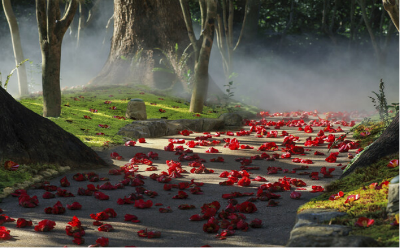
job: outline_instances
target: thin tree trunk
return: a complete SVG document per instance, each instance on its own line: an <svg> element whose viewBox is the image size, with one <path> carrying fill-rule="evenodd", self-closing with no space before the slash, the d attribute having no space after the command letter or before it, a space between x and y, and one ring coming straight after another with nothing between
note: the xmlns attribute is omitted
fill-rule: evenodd
<svg viewBox="0 0 400 248"><path fill-rule="evenodd" d="M194 50L195 57L194 68L194 79L190 107L190 112L198 113L202 113L204 103L206 99L209 81L208 69L211 50L213 42L215 23L217 16L217 0L201 0L199 1L201 13L201 17L202 31L198 40L196 38L194 34L188 0L180 0L180 3L189 39Z"/></svg>
<svg viewBox="0 0 400 248"><path fill-rule="evenodd" d="M16 66L21 63L24 59L23 50L22 51L21 41L20 37L18 24L11 6L10 0L2 0L4 12L8 22L10 30L13 48ZM27 96L29 93L27 79L26 69L25 64L21 64L17 70L19 92L20 96Z"/></svg>
<svg viewBox="0 0 400 248"><path fill-rule="evenodd" d="M42 72L43 104L43 117L59 117L61 113L61 102L60 79L60 70L61 50L62 40L65 33L72 21L78 5L77 0L72 0L69 5L67 10L61 19L59 0L46 1L44 0L36 0L36 11L39 34L39 39L42 55Z"/></svg>

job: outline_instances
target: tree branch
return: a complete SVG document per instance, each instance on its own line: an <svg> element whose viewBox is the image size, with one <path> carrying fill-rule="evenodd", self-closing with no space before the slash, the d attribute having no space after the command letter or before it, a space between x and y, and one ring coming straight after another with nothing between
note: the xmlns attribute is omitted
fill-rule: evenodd
<svg viewBox="0 0 400 248"><path fill-rule="evenodd" d="M60 28L60 34L64 35L64 34L70 25L73 19L75 14L78 7L78 1L76 0L71 0L71 1L68 8L66 12L62 18L59 22Z"/></svg>
<svg viewBox="0 0 400 248"><path fill-rule="evenodd" d="M36 16L39 33L39 38L41 49L44 44L43 45L43 41L47 40L47 29L46 6L46 0L36 0Z"/></svg>
<svg viewBox="0 0 400 248"><path fill-rule="evenodd" d="M192 44L193 48L195 52L195 57L197 61L199 50L199 49L196 38L194 34L190 11L189 9L188 0L180 0L180 3L187 30L189 38Z"/></svg>

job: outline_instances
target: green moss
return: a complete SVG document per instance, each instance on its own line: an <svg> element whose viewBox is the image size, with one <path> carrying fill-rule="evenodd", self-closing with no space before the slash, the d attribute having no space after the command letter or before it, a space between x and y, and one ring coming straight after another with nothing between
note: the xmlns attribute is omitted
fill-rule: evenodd
<svg viewBox="0 0 400 248"><path fill-rule="evenodd" d="M148 119L155 119L166 118L170 120L181 119L212 118L217 118L222 113L227 112L227 109L216 109L211 106L205 106L203 113L199 116L189 112L189 105L186 100L170 96L161 96L150 93L143 87L125 87L119 86L115 87L105 87L89 88L83 91L67 91L62 94L62 110L60 118L48 118L65 130L73 134L90 147L97 147L105 145L105 143L118 144L122 144L123 140L121 136L117 135L119 129L133 121L115 118L113 116L125 116L126 108L130 99L135 98L140 98L145 102ZM43 97L36 97L34 98L26 98L19 100L23 105L42 116ZM247 110L256 113L257 109L254 107L241 104L243 108L236 108ZM89 109L96 109L98 113L92 113ZM108 128L103 128L98 125L108 125ZM92 119L84 119L85 115ZM109 105L104 101L110 101ZM163 114L160 109L165 110Z"/></svg>

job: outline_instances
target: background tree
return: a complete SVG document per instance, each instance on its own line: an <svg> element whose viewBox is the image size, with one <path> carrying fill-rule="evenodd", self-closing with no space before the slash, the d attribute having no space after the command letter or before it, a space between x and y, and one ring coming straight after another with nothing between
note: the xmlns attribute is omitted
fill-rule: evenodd
<svg viewBox="0 0 400 248"><path fill-rule="evenodd" d="M60 78L61 47L64 34L72 21L78 6L78 0L71 0L62 18L61 17L59 0L36 0L36 11L39 34L39 39L42 56L42 76L43 98L43 117L58 117L61 113L61 101Z"/></svg>
<svg viewBox="0 0 400 248"><path fill-rule="evenodd" d="M18 24L16 19L11 5L10 0L2 0L3 8L6 17L8 22L11 35L16 67L25 59L23 54L23 50L21 45L21 41L20 37ZM26 69L25 65L21 64L17 70L18 81L19 95L22 96L27 96L29 93L27 80Z"/></svg>
<svg viewBox="0 0 400 248"><path fill-rule="evenodd" d="M176 69L179 62L173 56L176 44L178 44L178 55L182 53L189 43L188 37L185 34L185 25L178 1L170 0L129 0L125 1L119 0L114 0L114 30L109 57L101 72L89 82L94 85L137 84L143 84L155 88L167 88L171 86L172 82L176 80L176 75L161 71L152 71L156 67L163 67L159 62L161 59L168 59ZM165 58L164 54L171 55Z"/></svg>
<svg viewBox="0 0 400 248"><path fill-rule="evenodd" d="M190 112L198 113L202 113L204 103L206 98L209 80L208 68L209 64L211 50L213 43L215 25L215 21L217 13L217 0L199 0L201 15L201 33L199 39L196 39L193 29L193 27L189 5L187 0L180 0L180 2L189 38L194 51L194 81L190 105Z"/></svg>
<svg viewBox="0 0 400 248"><path fill-rule="evenodd" d="M17 101L0 86L0 124L1 128L0 137L0 162L4 162L5 159L14 161L20 164L56 164L62 166L69 166L74 169L95 168L107 166L106 162L101 159L93 150L88 147L75 136L65 131L52 121L38 115L25 107Z"/></svg>
<svg viewBox="0 0 400 248"><path fill-rule="evenodd" d="M382 0L384 8L388 13L392 21L398 30L399 30L399 0Z"/></svg>

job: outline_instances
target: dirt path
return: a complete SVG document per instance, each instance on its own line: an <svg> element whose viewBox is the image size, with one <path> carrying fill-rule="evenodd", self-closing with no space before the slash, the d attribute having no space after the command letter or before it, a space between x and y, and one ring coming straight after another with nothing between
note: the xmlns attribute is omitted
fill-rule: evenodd
<svg viewBox="0 0 400 248"><path fill-rule="evenodd" d="M43 189L28 189L29 196L37 195L39 199L39 206L35 208L24 208L18 205L17 198L9 196L0 203L3 213L15 219L20 218L32 219L34 225L46 218L57 222L55 229L49 232L34 232L33 227L17 228L15 222L5 223L4 226L11 231L12 240L0 241L0 246L75 246L72 237L66 235L65 228L74 215L79 218L86 231L84 247L94 243L97 238L103 236L109 238L109 246L201 246L205 245L216 246L284 246L289 238L290 231L294 224L297 208L319 193L310 193L312 185L326 186L330 181L338 178L343 171L336 164L346 164L349 160L346 153L340 153L336 163L325 162L327 155L327 143L317 147L310 147L310 151L306 151L304 156L294 155L289 159L277 159L276 161L254 160L250 166L259 166L260 170L249 170L251 180L260 175L272 183L285 176L303 180L308 185L301 192L302 196L298 201L289 197L291 191L277 192L281 197L276 207L267 207L267 201L258 201L254 202L258 210L254 213L245 214L247 223L256 218L262 219L263 228L249 228L247 232L239 230L225 240L217 239L215 234L205 233L202 228L205 221L189 221L190 216L201 213L201 205L217 201L221 204L221 210L228 206L228 200L221 198L222 194L234 192L257 192L257 187L265 183L252 181L250 187L230 186L220 186L219 183L227 179L218 177L222 171L240 170L241 164L234 159L241 157L247 157L262 153L256 149L265 142L275 142L280 148L275 152L281 154L283 137L279 136L282 130L299 137L298 145L302 147L306 139L310 136L314 139L321 127L314 127L314 133L306 133L295 127L284 127L276 130L271 127L270 131L278 131L278 138L257 138L253 132L250 136L232 136L222 135L214 139L222 141L220 145L213 146L221 153L213 154L204 153L209 147L197 146L192 150L208 162L203 164L216 172L212 174L198 174L184 173L182 178L173 178L170 183L188 182L192 180L205 183L201 188L204 193L199 195L190 193L188 189L183 190L189 195L187 199L172 199L179 192L175 187L170 191L163 190L164 184L148 178L143 180L145 189L156 191L158 196L151 198L144 196L145 201L151 199L154 204L162 202L164 208L170 206L172 213L159 213L160 205L145 209L138 209L131 205L118 205L116 200L135 192L135 188L130 186L115 190L100 190L111 198L102 202L92 196L78 196L77 192L79 187L86 187L89 181L77 182L71 178L75 173L89 172L86 170L69 172L65 175L72 185L66 189L73 193L76 197L58 197L50 199L42 199ZM105 160L118 166L122 166L137 153L153 151L159 153L159 160L154 160L152 164L157 167L158 171L145 171L148 165L139 165L139 174L146 176L168 170L165 160L177 160L178 156L173 152L164 151L164 147L168 144L168 138L183 138L187 141L204 134L195 133L188 136L177 135L169 137L146 139L147 143L138 143L133 147L119 146L99 153ZM267 167L274 166L291 171L302 164L292 163L292 158L310 159L314 162L306 172L319 172L323 166L336 169L332 174L334 178L322 178L321 173L319 181L311 180L308 175L300 175L287 173L267 174ZM101 212L107 208L114 208L118 217L109 219L103 222L111 225L115 228L112 232L99 232L89 214ZM76 201L83 205L81 210L68 210L62 215L44 214L44 208L53 206L58 200L65 206ZM254 149L232 150L223 147L223 138L237 138L240 142L254 147ZM161 232L161 237L152 239L138 238L137 231L145 229ZM94 171L102 177L108 177L113 185L123 180L121 175L108 175L109 168ZM140 223L124 222L125 213L138 216ZM110 160L110 152L116 152L123 156L123 160ZM189 210L177 209L180 204L191 204L197 208ZM225 159L224 163L209 162L210 158L221 156ZM61 177L51 180L51 184L59 186ZM188 166L188 162L182 162L182 167L188 171L193 168ZM326 156L314 156L316 150L323 152ZM249 197L236 198L240 204ZM93 185L101 185L105 182L98 182ZM335 133L336 137L344 132ZM343 130L349 129L342 126ZM281 120L275 117L275 121ZM340 125L334 125L335 129Z"/></svg>

